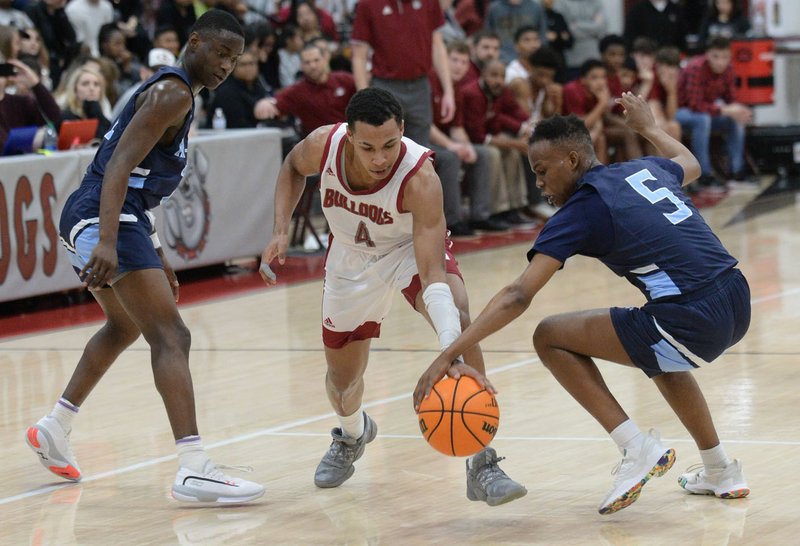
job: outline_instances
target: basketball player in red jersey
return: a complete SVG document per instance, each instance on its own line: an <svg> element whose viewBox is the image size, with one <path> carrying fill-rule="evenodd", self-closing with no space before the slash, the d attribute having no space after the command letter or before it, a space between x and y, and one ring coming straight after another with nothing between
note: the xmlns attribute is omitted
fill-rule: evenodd
<svg viewBox="0 0 800 546"><path fill-rule="evenodd" d="M347 124L320 127L293 148L285 159L276 185L274 234L262 255L262 277L269 286L276 283L267 266L275 257L283 264L288 245L288 229L293 211L303 191L306 177L321 172L320 189L323 212L331 229L323 294L322 331L327 363L326 390L341 425L332 430L333 442L315 472L315 484L322 488L337 487L353 475L355 461L362 456L366 445L377 436L377 424L362 410L363 376L367 365L371 339L379 337L381 323L390 309L394 290L399 288L410 304L432 324L444 350L469 323L467 293L454 257L447 248L441 184L433 168L431 151L403 137L403 110L396 98L385 90L369 87L353 95L346 110ZM527 489L510 479L497 465L499 459L492 448L486 448L467 461L467 493L469 500L480 500L495 506L526 495ZM463 353L470 366L460 365L456 369L492 389L484 376L485 370L481 349L477 344Z"/></svg>

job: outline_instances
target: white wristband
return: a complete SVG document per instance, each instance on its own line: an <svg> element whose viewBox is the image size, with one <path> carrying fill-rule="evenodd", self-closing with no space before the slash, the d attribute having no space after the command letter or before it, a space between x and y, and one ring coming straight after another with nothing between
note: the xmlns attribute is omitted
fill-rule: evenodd
<svg viewBox="0 0 800 546"><path fill-rule="evenodd" d="M447 349L461 333L461 327L458 309L455 306L451 290L447 283L437 282L429 285L423 293L423 300L439 339L441 350Z"/></svg>
<svg viewBox="0 0 800 546"><path fill-rule="evenodd" d="M155 250L159 249L162 246L156 232L153 232L150 236L152 242Z"/></svg>

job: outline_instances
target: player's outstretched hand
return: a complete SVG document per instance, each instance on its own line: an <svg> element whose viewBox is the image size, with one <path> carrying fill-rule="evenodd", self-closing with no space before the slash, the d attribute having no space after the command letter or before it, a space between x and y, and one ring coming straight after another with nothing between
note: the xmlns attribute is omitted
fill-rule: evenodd
<svg viewBox="0 0 800 546"><path fill-rule="evenodd" d="M413 403L415 411L419 411L420 405L424 399L428 398L434 385L446 375L456 379L462 376L469 376L476 380L482 387L487 389L491 393L496 394L496 390L486 377L470 366L460 360L452 361L441 355L428 367L419 380L413 395Z"/></svg>
<svg viewBox="0 0 800 546"><path fill-rule="evenodd" d="M655 120L649 105L642 97L626 91L622 94L620 98L615 99L615 102L622 105L624 109L623 113L627 124L630 128L639 133L656 125Z"/></svg>
<svg viewBox="0 0 800 546"><path fill-rule="evenodd" d="M91 290L100 289L112 281L117 272L118 266L118 257L115 244L107 243L100 241L93 250L89 260L79 273L79 277L83 285Z"/></svg>
<svg viewBox="0 0 800 546"><path fill-rule="evenodd" d="M285 257L288 246L288 234L278 234L273 236L261 256L261 265L259 269L259 274L267 285L274 285L278 282L276 276L269 266L273 259L277 258L281 265L285 263Z"/></svg>

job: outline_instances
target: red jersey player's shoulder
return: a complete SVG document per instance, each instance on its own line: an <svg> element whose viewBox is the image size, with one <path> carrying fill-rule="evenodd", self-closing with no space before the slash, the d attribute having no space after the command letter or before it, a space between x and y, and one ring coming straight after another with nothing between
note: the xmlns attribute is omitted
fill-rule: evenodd
<svg viewBox="0 0 800 546"><path fill-rule="evenodd" d="M299 172L307 175L312 174L316 174L320 172L320 166L325 158L329 149L334 132L341 124L330 125L322 126L314 130L297 145L291 150L292 161Z"/></svg>
<svg viewBox="0 0 800 546"><path fill-rule="evenodd" d="M324 152L326 145L328 145L335 131L342 123L326 125L319 127L310 133L303 141L315 149L319 147L321 152Z"/></svg>
<svg viewBox="0 0 800 546"><path fill-rule="evenodd" d="M431 155L428 153L421 157L417 167L409 173L403 182L398 209L402 211L414 212L422 206L435 206L438 201L438 208L442 209L442 187L438 176L435 172Z"/></svg>

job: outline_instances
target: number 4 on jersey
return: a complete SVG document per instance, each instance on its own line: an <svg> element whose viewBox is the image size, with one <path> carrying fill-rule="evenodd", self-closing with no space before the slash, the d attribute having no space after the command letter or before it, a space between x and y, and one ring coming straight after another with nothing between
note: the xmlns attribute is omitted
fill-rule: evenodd
<svg viewBox="0 0 800 546"><path fill-rule="evenodd" d="M358 226L356 231L355 238L355 243L358 244L364 243L369 247L374 247L376 246L374 242L371 238L370 234L366 225L364 221L361 221Z"/></svg>

